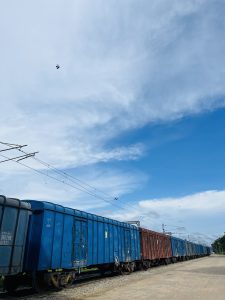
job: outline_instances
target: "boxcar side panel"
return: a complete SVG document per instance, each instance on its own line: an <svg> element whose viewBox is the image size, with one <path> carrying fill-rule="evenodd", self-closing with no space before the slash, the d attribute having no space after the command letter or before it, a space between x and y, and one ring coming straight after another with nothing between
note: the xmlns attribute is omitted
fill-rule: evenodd
<svg viewBox="0 0 225 300"><path fill-rule="evenodd" d="M183 240L179 238L171 236L170 238L171 240L172 253L173 257L185 257L187 255L186 248L186 244L185 240Z"/></svg>
<svg viewBox="0 0 225 300"><path fill-rule="evenodd" d="M55 269L59 266L61 265L61 261L62 255L61 247L63 238L63 230L64 226L63 225L64 221L63 214L59 213L56 213L55 218L55 223L54 236L52 254L52 260L51 264L53 269Z"/></svg>
<svg viewBox="0 0 225 300"><path fill-rule="evenodd" d="M97 265L113 263L117 260L121 262L127 262L133 260L138 260L140 257L139 234L138 230L132 226L126 224L100 217L99 219L95 220L88 220L88 232L89 230L88 239L88 265Z"/></svg>
<svg viewBox="0 0 225 300"><path fill-rule="evenodd" d="M44 213L43 226L42 231L41 242L40 253L38 269L41 270L51 269L51 265L52 251L54 238L55 218L55 214L53 211L45 210Z"/></svg>
<svg viewBox="0 0 225 300"><path fill-rule="evenodd" d="M0 275L6 276L7 275L14 275L19 273L22 271L24 256L25 244L26 240L29 217L31 213L29 204L21 202L20 200L11 198L7 198L4 196L0 196Z"/></svg>
<svg viewBox="0 0 225 300"><path fill-rule="evenodd" d="M141 245L142 259L147 260L165 259L170 257L172 256L170 240L168 236L160 233L145 229L141 228L140 229L141 241Z"/></svg>
<svg viewBox="0 0 225 300"><path fill-rule="evenodd" d="M34 211L32 218L31 227L28 243L26 271L35 270L66 269L70 269L87 266L94 266L106 264L112 264L116 261L122 262L140 260L140 242L138 229L135 226L72 209L67 208L47 202L31 201L30 202ZM34 237L41 242L35 245ZM32 260L33 264L30 263Z"/></svg>
<svg viewBox="0 0 225 300"><path fill-rule="evenodd" d="M72 266L72 257L71 252L73 251L74 253L73 244L73 229L74 231L73 224L73 216L68 214L64 214L64 222L63 235L62 244L60 245L62 258L61 265L60 265L56 268L61 268L70 269Z"/></svg>

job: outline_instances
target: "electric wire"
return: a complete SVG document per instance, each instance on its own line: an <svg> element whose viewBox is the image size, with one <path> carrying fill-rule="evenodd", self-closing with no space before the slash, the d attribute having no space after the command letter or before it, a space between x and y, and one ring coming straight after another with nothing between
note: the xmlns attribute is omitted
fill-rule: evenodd
<svg viewBox="0 0 225 300"><path fill-rule="evenodd" d="M116 200L122 204L122 205L126 205L136 210L137 208L129 203L124 203L118 198L120 197L113 197L105 192L98 189L73 176L69 174L64 171L62 171L53 166L46 162L35 157L32 157L34 160L42 164L50 169L51 169L57 173L65 177L78 185L86 190L87 189L83 186L84 185L88 186L89 187L95 191L96 191L107 196L107 197L111 199ZM21 150L18 151L20 151L26 154L27 154L25 151ZM78 181L79 183L75 182L74 180ZM81 183L83 184L82 186L80 183Z"/></svg>
<svg viewBox="0 0 225 300"><path fill-rule="evenodd" d="M94 192L98 192L107 196L107 198L115 200L118 200L118 197L114 197L103 191L92 186L77 178L72 175L67 173L64 171L60 170L46 162L35 157L32 157L33 159L46 167L51 170L52 170L65 178L75 183L79 186L88 191L88 192L90 191L86 188L88 187L94 191ZM27 154L25 151L19 149L20 152Z"/></svg>
<svg viewBox="0 0 225 300"><path fill-rule="evenodd" d="M44 172L36 169L25 164L15 160L11 160L11 161L23 166L31 170L32 170L37 173L48 177L61 183L71 187L78 190L82 192L85 192L90 195L98 199L100 199L110 204L111 205L121 209L125 209L125 208L121 206L103 198L102 197L92 193L88 191L84 191L83 189L79 188L78 187L66 182ZM4 155L0 154L0 156L6 159L10 159L10 158Z"/></svg>
<svg viewBox="0 0 225 300"><path fill-rule="evenodd" d="M82 192L86 193L95 198L103 201L111 205L120 209L124 209L127 213L127 209L123 206L128 206L133 209L132 210L136 211L137 207L129 203L123 203L118 197L117 199L117 203L113 203L112 201L112 197L108 194L84 182L73 176L50 165L50 164L39 159L34 156L31 156L34 160L45 166L49 169L62 176L67 179L69 178L69 180L79 186L79 187L73 185L58 178L48 174L43 171L39 170L38 170L19 161L13 160L16 158L10 158L2 154L0 154L4 159L10 160L31 170L41 175L43 175L49 178L57 181L63 184L73 188ZM97 194L92 192L85 187L84 185L85 185L91 188L92 190L97 191L108 196L111 200L108 200ZM15 149L27 155L30 154L20 149ZM147 216L140 215L139 218L143 221ZM75 182L78 181L82 183L82 184ZM119 201L121 205L118 204Z"/></svg>
<svg viewBox="0 0 225 300"><path fill-rule="evenodd" d="M88 184L72 175L67 173L64 171L60 170L46 162L37 158L33 155L34 156L31 156L34 160L43 165L54 172L62 176L68 180L80 187L73 187L94 197L103 200L108 203L112 204L112 202L108 200L106 200L106 198L99 195L99 193L103 195L107 196L107 198L112 200L116 200L121 203L120 204L124 206L128 206L133 209L135 210L138 208L128 203L124 203L118 198L120 197L113 197L107 193ZM27 146L28 145L22 145L12 144L1 142L0 143L1 144L6 145L15 149L27 155L29 155L30 154L25 151L20 148ZM23 165L32 169L39 173L51 178L61 182L69 186L71 186L71 184L67 183L66 182L47 174L44 172L35 169L24 164ZM117 206L114 202L114 206L125 209L125 208L118 205ZM15 162L19 162L9 158L7 159ZM12 148L7 149L11 151ZM37 153L36 151L35 154Z"/></svg>
<svg viewBox="0 0 225 300"><path fill-rule="evenodd" d="M60 175L73 182L82 188L89 192L91 191L84 186L87 186L92 189L95 193L98 192L107 196L107 198L117 200L118 198L119 197L114 197L114 198L110 195L86 183L71 175L52 166L48 163L35 157L33 154L35 154L39 152L35 152L31 154L20 149L28 145L23 145L11 144L3 142L0 142L0 144L6 145L11 148L0 150L0 152L5 151L11 150L15 149L23 153L29 157L30 156L32 156L34 160L35 160L49 169L52 170ZM74 180L78 181L80 183L75 182ZM14 160L10 158L9 160Z"/></svg>
<svg viewBox="0 0 225 300"><path fill-rule="evenodd" d="M128 203L124 203L118 198L120 197L113 197L110 195L101 190L96 188L73 176L65 172L60 170L46 162L37 158L34 155L33 159L43 165L69 180L76 184L82 188L89 193L90 191L84 186L90 187L94 192L98 192L107 196L107 198L111 199L116 200L122 204L123 205L129 206L131 208L136 210L138 208ZM18 151L25 153L26 154L27 154L25 151L21 150ZM75 182L78 181L79 183Z"/></svg>

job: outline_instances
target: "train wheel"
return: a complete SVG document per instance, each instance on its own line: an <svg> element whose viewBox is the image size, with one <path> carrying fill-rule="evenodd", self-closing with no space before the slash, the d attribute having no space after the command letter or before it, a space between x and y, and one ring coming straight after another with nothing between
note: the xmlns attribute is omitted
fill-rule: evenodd
<svg viewBox="0 0 225 300"><path fill-rule="evenodd" d="M131 263L122 264L121 268L120 269L121 276L122 275L130 275L134 270L135 265L133 262Z"/></svg>
<svg viewBox="0 0 225 300"><path fill-rule="evenodd" d="M128 275L130 273L129 270L128 270L126 265L122 265L120 269L120 274L123 275Z"/></svg>
<svg viewBox="0 0 225 300"><path fill-rule="evenodd" d="M143 261L143 270L147 271L146 270L148 269L148 262L147 261Z"/></svg>
<svg viewBox="0 0 225 300"><path fill-rule="evenodd" d="M119 274L124 275L125 275L125 271L124 266L123 264L119 266Z"/></svg>
<svg viewBox="0 0 225 300"><path fill-rule="evenodd" d="M136 266L135 262L131 262L130 265L130 269L131 273L134 272Z"/></svg>
<svg viewBox="0 0 225 300"><path fill-rule="evenodd" d="M60 290L62 289L61 282L61 278L60 273L58 274L56 273L55 275L54 273L50 275L50 280L52 285L55 289Z"/></svg>
<svg viewBox="0 0 225 300"><path fill-rule="evenodd" d="M65 287L63 288L67 288L71 287L75 280L76 275L75 272L72 272L68 273L65 277L64 275L61 279L61 286Z"/></svg>
<svg viewBox="0 0 225 300"><path fill-rule="evenodd" d="M143 263L141 262L139 262L135 264L135 268L138 272L139 271L143 270Z"/></svg>
<svg viewBox="0 0 225 300"><path fill-rule="evenodd" d="M143 268L146 272L151 266L151 262L149 261L144 261L143 264Z"/></svg>

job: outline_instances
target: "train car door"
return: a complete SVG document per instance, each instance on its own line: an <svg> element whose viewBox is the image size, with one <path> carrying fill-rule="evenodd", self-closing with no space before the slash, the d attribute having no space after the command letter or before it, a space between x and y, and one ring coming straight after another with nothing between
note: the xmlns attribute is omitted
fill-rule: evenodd
<svg viewBox="0 0 225 300"><path fill-rule="evenodd" d="M127 262L131 261L131 234L130 230L125 229L125 261Z"/></svg>
<svg viewBox="0 0 225 300"><path fill-rule="evenodd" d="M74 249L73 254L73 263L74 267L83 267L87 265L87 221L85 220L75 218L74 221L74 230L73 245Z"/></svg>

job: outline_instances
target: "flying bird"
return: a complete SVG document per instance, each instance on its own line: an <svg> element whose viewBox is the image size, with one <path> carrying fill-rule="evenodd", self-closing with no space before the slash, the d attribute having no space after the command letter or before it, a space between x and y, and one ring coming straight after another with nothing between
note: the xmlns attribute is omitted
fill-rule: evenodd
<svg viewBox="0 0 225 300"><path fill-rule="evenodd" d="M57 69L61 68L60 67L57 63L56 68Z"/></svg>

